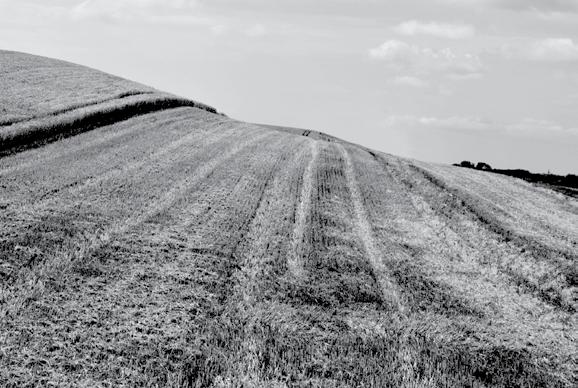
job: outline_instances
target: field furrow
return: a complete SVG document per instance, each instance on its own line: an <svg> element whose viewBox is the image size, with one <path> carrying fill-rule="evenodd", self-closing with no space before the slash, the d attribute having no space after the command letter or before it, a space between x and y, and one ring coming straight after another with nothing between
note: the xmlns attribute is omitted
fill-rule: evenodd
<svg viewBox="0 0 578 388"><path fill-rule="evenodd" d="M485 208L466 194L446 187L444 183L426 178L418 171L409 167L405 172L405 182L417 192L421 191L427 203L440 215L447 220L451 229L478 254L495 251L492 256L484 259L487 266L496 268L510 279L510 282L522 290L539 298L557 308L570 312L576 311L578 301L575 281L576 261L557 249L552 250L545 246L522 237L497 218Z"/></svg>
<svg viewBox="0 0 578 388"><path fill-rule="evenodd" d="M118 126L105 127L93 134L89 134L57 146L43 148L44 152L35 158L38 162L25 165L12 163L0 172L4 188L0 202L5 198L15 197L18 201L11 201L7 207L8 211L22 213L22 208L14 209L15 205L25 206L31 204L37 207L51 197L58 197L58 193L64 189L71 188L70 194L77 194L90 187L100 185L107 180L138 169L153 161L159 162L166 155L188 147L197 148L206 147L224 137L230 136L235 129L235 124L223 125L218 122L214 124L196 117L198 112L184 110L178 113L170 111L164 113L136 119ZM107 136L109 132L125 134L122 136ZM183 120L188 122L187 130L183 130ZM69 166L65 172L61 171L64 164ZM26 190L32 185L36 190ZM180 120L174 120L175 114ZM123 132L128 129L128 133Z"/></svg>
<svg viewBox="0 0 578 388"><path fill-rule="evenodd" d="M183 195L207 176L223 162L229 160L245 148L260 141L267 133L262 132L244 141L230 144L223 142L214 149L224 148L222 154L215 157L210 153L205 154L205 160L201 159L191 165L185 163L179 170L175 164L170 167L173 174L179 172L183 175L177 180L170 180L170 187L159 187L158 194L142 198L138 203L138 208L127 207L123 200L118 201L116 209L114 205L114 197L119 194L116 188L122 188L120 196L127 198L126 191L145 194L137 185L145 184L147 180L138 180L138 174L124 170L134 179L133 186L126 187L127 174L105 182L108 192L103 192L103 186L87 187L88 193L80 193L82 202L78 202L79 193L71 193L71 206L62 208L62 195L48 204L31 210L33 223L23 226L20 232L4 228L3 232L2 251L4 259L3 272L6 281L2 284L3 314L15 315L44 289L44 283L54 281L51 277L61 278L66 275L58 272L84 262L112 239L147 220L170 206ZM107 201L105 207L94 209L94 204L100 201ZM139 174L150 174L150 165ZM54 215L54 208L60 206L59 212ZM165 171L165 179L172 176ZM91 204L83 209L82 203Z"/></svg>
<svg viewBox="0 0 578 388"><path fill-rule="evenodd" d="M338 145L339 149L343 156L346 162L346 167L345 172L350 193L355 213L357 233L362 241L365 249L365 254L369 259L376 277L382 289L383 297L392 308L403 313L405 309L399 297L396 285L391 281L392 277L390 271L385 264L382 253L378 249L374 241L373 231L368 219L364 205L362 201L364 197L360 194L353 165L348 152L344 146Z"/></svg>
<svg viewBox="0 0 578 388"><path fill-rule="evenodd" d="M197 186L197 190L215 190L218 186L204 181L214 179L217 183L224 175L232 178L236 175L237 183L232 185L222 182L223 186L232 188L228 195L222 196L223 206L230 207L242 199L252 198L257 207L264 201L263 195L247 196L246 190L262 190L261 179L243 179L245 168L252 166L263 167L254 156L256 148L265 152L264 146L269 143L262 133L245 142L238 143L231 151L220 154L202 166L201 171L196 171L193 177L186 177L175 185L138 217L125 220L110 231L93 246L88 248L81 259L76 262L71 273L60 274L59 286L50 293L48 289L41 290L44 297L33 301L31 306L10 324L17 326L16 322L28 319L31 314L39 314L39 306L50 305L57 309L62 309L57 317L41 315L41 322L48 320L57 325L70 326L68 315L74 319L91 319L83 314L91 306L102 304L102 311L110 311L111 306L121 305L119 298L129 290L123 291L123 287L147 293L151 300L150 317L147 306L142 317L150 319L149 323L160 324L158 312L154 301L167 294L156 295L129 280L141 277L146 267L158 277L150 276L150 287L167 289L175 286L169 284L175 280L172 276L167 277L154 266L158 266L172 274L178 268L184 269L184 257L179 255L173 260L162 258L167 246L154 244L157 221L161 221L175 210L180 217L179 208L197 205L197 201L203 193L198 193L191 197L184 196L187 187ZM240 241L244 241L245 230L249 225L244 219L251 218L251 206L241 203L243 210L248 217L240 215L237 219L225 219L212 217L210 223L219 222L224 224L215 228L224 232L226 228L230 228L230 235L212 236L213 228L207 228L201 236L194 230L190 230L192 224L196 224L195 220L187 219L174 225L183 225L177 237L187 239L185 253L194 252L201 242L199 238L213 240L218 247L225 247L240 232ZM238 267L236 249L229 253L230 257L220 253L226 250L213 247L201 255L193 254L189 259L199 258L188 263L189 271L196 272L202 267L199 260L213 262L213 269L223 268L225 272L215 285L217 293L215 297L223 301L227 299L234 282L232 277ZM282 139L271 143L270 149L272 174L283 160L278 158ZM64 299L66 294L73 290L87 296L85 299L71 301ZM149 249L132 252L130 248L136 234L141 240L143 250L149 244ZM175 299L175 314L182 319L182 312L178 307L184 301ZM212 197L212 205L217 206L216 197L211 193L204 193ZM249 144L255 144L240 155L236 155ZM180 290L180 296L190 295L190 290ZM170 282L167 284L156 284L159 278ZM141 261L149 255L153 256L144 265ZM292 147L284 147L286 156ZM128 301L132 303L136 299L127 296ZM150 243L141 239L148 236ZM219 265L214 266L216 260L220 260ZM227 226L232 220L234 225ZM121 313L115 308L116 315ZM62 349L56 353L62 355Z"/></svg>
<svg viewBox="0 0 578 388"><path fill-rule="evenodd" d="M466 357L460 361L463 373L473 377L481 372L485 377L478 382L499 381L507 385L520 383L517 369L508 369L510 353L526 354L518 366L526 371L533 381L556 381L560 375L567 374L572 362L571 344L576 338L569 340L566 334L573 320L571 315L554 310L535 298L517 294L517 290L509 284L508 278L485 267L483 259L476 261L480 253L495 256L500 251L480 252L454 234L453 229L432 208L424 208L424 201L415 187L409 192L400 177L406 178L404 163L393 157L377 158L357 148L351 153L368 213L376 239L384 248L396 252L396 259L386 261L394 279L401 289L401 296L412 312L405 320L410 327L425 319L431 326L424 331L441 347L440 352ZM546 365L536 368L535 361L545 359L558 367L555 376L545 373ZM353 322L370 332L379 328L376 323L366 322L365 318L357 316ZM479 360L487 357L489 351L494 353L494 363L476 365L469 360ZM476 332L475 345L461 342L465 332ZM439 337L441 327L452 335ZM515 317L524 317L522 325Z"/></svg>
<svg viewBox="0 0 578 388"><path fill-rule="evenodd" d="M493 174L489 176L464 176L453 169L441 176L434 170L415 166L414 169L435 185L453 194L462 201L461 205L465 207L492 231L501 234L503 238L533 251L538 256L548 260L559 262L577 260L575 248L578 243L576 226L578 222L578 212L574 204L562 195L551 191L545 191L544 195L539 196L531 189L531 184L524 182L515 182L515 184L506 184L511 178ZM519 198L526 198L528 202L521 203ZM480 191L486 195L479 195Z"/></svg>
<svg viewBox="0 0 578 388"><path fill-rule="evenodd" d="M296 184L304 173L303 168L309 150L304 139L297 149L289 148L290 153L286 153L287 145L279 149L284 155L277 163L269 182L264 191L243 239L235 249L235 270L228 276L226 296L219 308L220 313L204 325L207 329L200 331L205 341L196 365L184 365L186 378L194 383L215 383L229 381L240 381L251 386L270 386L273 382L264 368L262 354L268 339L263 333L271 323L272 316L280 307L277 300L284 286L278 282L288 276L288 255L291 250L289 237L293 228L294 218L289 215L295 212L299 198L299 191ZM207 364L216 366L214 370L207 370L202 367Z"/></svg>
<svg viewBox="0 0 578 388"><path fill-rule="evenodd" d="M316 140L311 143L311 157L308 163L302 178L300 198L296 216L295 227L293 231L291 250L288 254L288 266L291 273L296 277L301 277L303 270L303 260L305 253L304 249L306 229L309 225L311 207L313 184L313 178L315 165L318 154L318 144Z"/></svg>

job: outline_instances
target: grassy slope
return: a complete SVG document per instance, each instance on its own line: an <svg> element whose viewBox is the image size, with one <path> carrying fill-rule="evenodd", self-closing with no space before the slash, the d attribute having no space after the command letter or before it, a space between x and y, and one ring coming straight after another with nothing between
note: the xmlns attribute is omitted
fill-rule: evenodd
<svg viewBox="0 0 578 388"><path fill-rule="evenodd" d="M85 67L65 62L14 52L0 51L0 85L2 89L0 96L0 156L39 146L58 139L74 135L101 126L117 122L133 116L175 107L188 106L197 107L212 112L216 112L214 108L207 105L157 91L151 88Z"/></svg>
<svg viewBox="0 0 578 388"><path fill-rule="evenodd" d="M572 386L576 384L576 271L578 224L578 203L573 199L506 177L412 161L378 153L313 132L304 134L243 123L190 106L147 113L0 159L0 386L68 385L217 386L473 386Z"/></svg>

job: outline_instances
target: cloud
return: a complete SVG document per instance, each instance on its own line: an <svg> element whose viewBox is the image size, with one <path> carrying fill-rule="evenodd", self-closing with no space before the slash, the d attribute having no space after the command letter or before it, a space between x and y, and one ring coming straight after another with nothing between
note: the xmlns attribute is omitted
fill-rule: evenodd
<svg viewBox="0 0 578 388"><path fill-rule="evenodd" d="M72 8L71 15L75 20L90 19L105 19L111 21L139 20L144 21L158 21L165 17L172 21L179 20L184 20L191 17L191 12L198 5L197 0L85 0Z"/></svg>
<svg viewBox="0 0 578 388"><path fill-rule="evenodd" d="M415 20L411 20L402 23L394 27L394 31L399 34L411 36L418 35L428 35L441 38L456 39L463 39L468 38L474 35L475 30L472 26L464 24L454 24L431 22L426 23Z"/></svg>
<svg viewBox="0 0 578 388"><path fill-rule="evenodd" d="M528 58L539 61L557 62L572 61L578 61L578 46L572 39L566 38L553 38L547 39L540 40L531 45L528 51Z"/></svg>
<svg viewBox="0 0 578 388"><path fill-rule="evenodd" d="M382 123L385 127L397 129L405 129L428 128L435 130L469 131L484 132L492 132L496 134L508 133L512 135L520 135L525 136L529 135L540 136L567 135L578 136L578 127L565 127L558 123L552 121L530 118L526 118L516 122L499 122L478 117L461 116L441 117L430 117L426 116L422 117L409 115L393 115L386 118Z"/></svg>
<svg viewBox="0 0 578 388"><path fill-rule="evenodd" d="M385 126L395 128L405 128L426 127L436 129L467 130L470 131L480 131L487 130L492 128L492 124L490 121L475 117L467 117L457 116L440 118L438 117L419 117L408 115L393 115L386 118L383 122Z"/></svg>
<svg viewBox="0 0 578 388"><path fill-rule="evenodd" d="M220 24L215 24L210 28L214 35L221 35L225 34L228 30L228 28L226 25Z"/></svg>
<svg viewBox="0 0 578 388"><path fill-rule="evenodd" d="M565 127L552 121L529 118L527 118L517 122L504 125L506 130L512 133L546 133L569 134L578 135L578 127Z"/></svg>
<svg viewBox="0 0 578 388"><path fill-rule="evenodd" d="M396 40L388 40L378 47L369 50L370 57L383 62L396 71L401 71L406 73L410 72L412 76L421 76L433 74L441 74L452 79L468 79L481 77L483 70L483 66L479 56L472 54L458 54L448 48L439 50L428 48L424 48Z"/></svg>
<svg viewBox="0 0 578 388"><path fill-rule="evenodd" d="M248 36L253 37L257 37L265 35L267 33L267 29L261 24L256 24L245 30L245 34Z"/></svg>
<svg viewBox="0 0 578 388"><path fill-rule="evenodd" d="M508 59L517 59L541 62L574 62L578 61L578 45L571 38L548 38L539 40L521 39L517 39L510 43L502 45L498 53Z"/></svg>
<svg viewBox="0 0 578 388"><path fill-rule="evenodd" d="M451 4L466 6L492 6L498 8L507 9L515 11L530 11L542 13L573 13L578 12L578 2L575 0L437 0L440 2Z"/></svg>
<svg viewBox="0 0 578 388"><path fill-rule="evenodd" d="M398 76L392 79L392 83L399 85L420 88L428 86L428 82L425 81L417 77L411 76Z"/></svg>
<svg viewBox="0 0 578 388"><path fill-rule="evenodd" d="M578 12L578 4L576 0L489 0L489 2L506 9L532 11L544 12L548 13L555 12Z"/></svg>

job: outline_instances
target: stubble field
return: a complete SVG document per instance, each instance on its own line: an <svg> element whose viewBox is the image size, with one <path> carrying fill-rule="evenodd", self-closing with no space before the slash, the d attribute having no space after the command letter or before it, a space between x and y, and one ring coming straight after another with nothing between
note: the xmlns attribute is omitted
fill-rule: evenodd
<svg viewBox="0 0 578 388"><path fill-rule="evenodd" d="M577 318L578 201L510 177L404 159L354 145L320 133L243 123L194 106L171 106L128 114L118 94L141 86L73 66L81 78L99 79L76 97L74 85L50 96L43 91L54 87L40 80L34 93L17 82L13 71L0 70L0 86L12 81L11 94L1 93L0 133L28 131L32 122L66 122L62 115L89 101L107 99L120 114L86 132L85 121L73 121L68 136L45 137L41 144L23 140L18 150L5 142L0 164L0 386L32 386L361 387L571 387L577 385ZM20 70L50 79L50 71L63 71L57 62L23 55ZM104 117L111 117L106 109L94 108Z"/></svg>

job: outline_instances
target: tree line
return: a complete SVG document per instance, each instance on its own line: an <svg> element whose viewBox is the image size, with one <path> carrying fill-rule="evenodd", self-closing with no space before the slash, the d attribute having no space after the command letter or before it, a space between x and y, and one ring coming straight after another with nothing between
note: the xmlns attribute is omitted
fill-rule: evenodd
<svg viewBox="0 0 578 388"><path fill-rule="evenodd" d="M466 160L459 163L452 164L455 166L491 172L516 177L531 182L548 184L548 185L568 187L578 189L578 175L573 174L559 175L549 173L545 174L539 173L533 173L527 170L519 169L495 169L485 162L479 162L476 164Z"/></svg>

